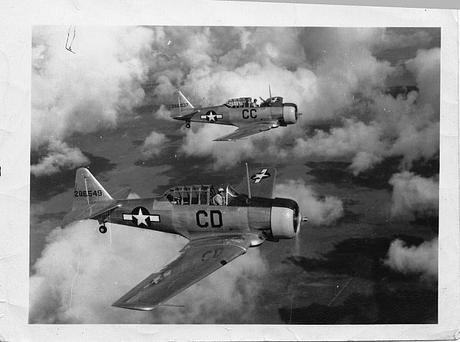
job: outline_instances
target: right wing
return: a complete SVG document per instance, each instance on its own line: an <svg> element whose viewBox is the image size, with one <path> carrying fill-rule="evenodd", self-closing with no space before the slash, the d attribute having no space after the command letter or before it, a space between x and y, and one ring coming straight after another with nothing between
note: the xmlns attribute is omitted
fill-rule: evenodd
<svg viewBox="0 0 460 342"><path fill-rule="evenodd" d="M269 130L273 128L273 124L265 122L266 123L260 123L248 124L240 127L235 131L227 135L218 138L213 141L229 141L241 139L245 137L249 136L265 131Z"/></svg>
<svg viewBox="0 0 460 342"><path fill-rule="evenodd" d="M143 310L150 310L174 296L239 256L245 253L250 244L250 235L241 235L211 237L193 240L186 245L182 251L180 256L162 269L157 273L153 273L114 303L113 306L130 309Z"/></svg>

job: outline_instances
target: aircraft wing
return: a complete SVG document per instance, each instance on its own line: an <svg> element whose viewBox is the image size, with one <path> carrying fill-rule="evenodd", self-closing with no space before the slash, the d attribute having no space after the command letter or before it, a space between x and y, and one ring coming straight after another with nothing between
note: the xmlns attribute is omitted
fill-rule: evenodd
<svg viewBox="0 0 460 342"><path fill-rule="evenodd" d="M239 127L237 130L227 135L218 138L213 141L229 141L241 139L261 132L269 130L273 128L272 125L274 124L265 122L266 123L260 123L248 124L244 126Z"/></svg>
<svg viewBox="0 0 460 342"><path fill-rule="evenodd" d="M181 251L180 256L158 272L152 274L145 279L114 303L113 306L130 309L141 310L150 310L174 296L244 253L250 245L250 235L238 235L202 238L190 241Z"/></svg>

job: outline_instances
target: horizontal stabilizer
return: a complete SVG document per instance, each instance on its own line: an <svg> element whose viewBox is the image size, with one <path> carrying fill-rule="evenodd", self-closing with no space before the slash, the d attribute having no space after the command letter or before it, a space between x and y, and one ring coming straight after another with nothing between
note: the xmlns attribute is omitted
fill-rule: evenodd
<svg viewBox="0 0 460 342"><path fill-rule="evenodd" d="M187 121L191 119L195 114L199 112L200 111L194 110L192 112L184 114L184 112L183 111L182 115L177 116L173 117L173 119L178 120Z"/></svg>
<svg viewBox="0 0 460 342"><path fill-rule="evenodd" d="M127 199L127 198L131 192L131 188L127 187L126 188L122 188L122 189L118 191L113 194L113 198L120 200L122 200Z"/></svg>
<svg viewBox="0 0 460 342"><path fill-rule="evenodd" d="M118 207L118 200L113 200L108 202L100 202L86 208L82 208L73 210L66 215L62 221L61 225L63 227L67 225L72 222L77 221L89 219L97 219L98 217L108 215L110 212Z"/></svg>

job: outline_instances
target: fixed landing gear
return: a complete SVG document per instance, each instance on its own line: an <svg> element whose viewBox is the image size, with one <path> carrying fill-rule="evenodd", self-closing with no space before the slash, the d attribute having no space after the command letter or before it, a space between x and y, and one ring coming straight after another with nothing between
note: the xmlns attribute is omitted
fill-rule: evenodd
<svg viewBox="0 0 460 342"><path fill-rule="evenodd" d="M105 223L102 223L99 227L99 232L103 234L105 234L107 231L107 227L106 229Z"/></svg>
<svg viewBox="0 0 460 342"><path fill-rule="evenodd" d="M191 126L190 122L186 122L185 126L186 128L190 128Z"/></svg>

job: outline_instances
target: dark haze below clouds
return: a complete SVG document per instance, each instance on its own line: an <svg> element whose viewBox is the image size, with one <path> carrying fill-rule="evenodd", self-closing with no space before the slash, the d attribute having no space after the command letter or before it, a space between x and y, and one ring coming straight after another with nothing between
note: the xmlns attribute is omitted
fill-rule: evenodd
<svg viewBox="0 0 460 342"><path fill-rule="evenodd" d="M439 165L439 28L340 29L318 28L170 27L107 29L93 35L91 30L79 30L78 41L81 53L72 56L61 49L60 28L34 31L32 148L31 203L31 266L33 308L31 322L194 323L421 323L437 321L436 290L427 259L437 257L437 197L427 196L427 189L437 188ZM271 164L277 167L280 189L298 198L311 222L303 225L298 239L265 244L237 260L236 266L226 265L218 275L197 284L170 302L186 304L186 309L161 309L158 313L137 315L130 311L110 308L112 298L135 285L130 277L134 258L147 255L161 264L167 254L161 240L150 241L136 235L116 241L125 243L119 255L107 248L85 222L80 231L55 230L63 213L70 209L75 167L86 164L111 193L126 185L143 198L180 184L237 184L242 181L245 160L254 166ZM159 105L170 102L178 84L194 104L217 104L236 96L268 97L268 83L275 94L298 104L303 116L297 125L278 129L234 143L217 143L210 141L222 133L221 127L196 124L188 131L169 118L170 113ZM96 273L89 263L85 272L77 262L81 253L118 261L126 272ZM80 284L79 305L69 309L69 285ZM61 252L62 277L46 267L55 261L54 251ZM93 282L113 281L100 299ZM139 280L155 270L146 262L135 272ZM423 208L430 208L430 217L418 217ZM61 283L53 292L42 285ZM417 303L424 298L429 302L424 309ZM396 314L399 300L404 314ZM165 237L173 249L179 245ZM102 38L105 49L96 45Z"/></svg>

